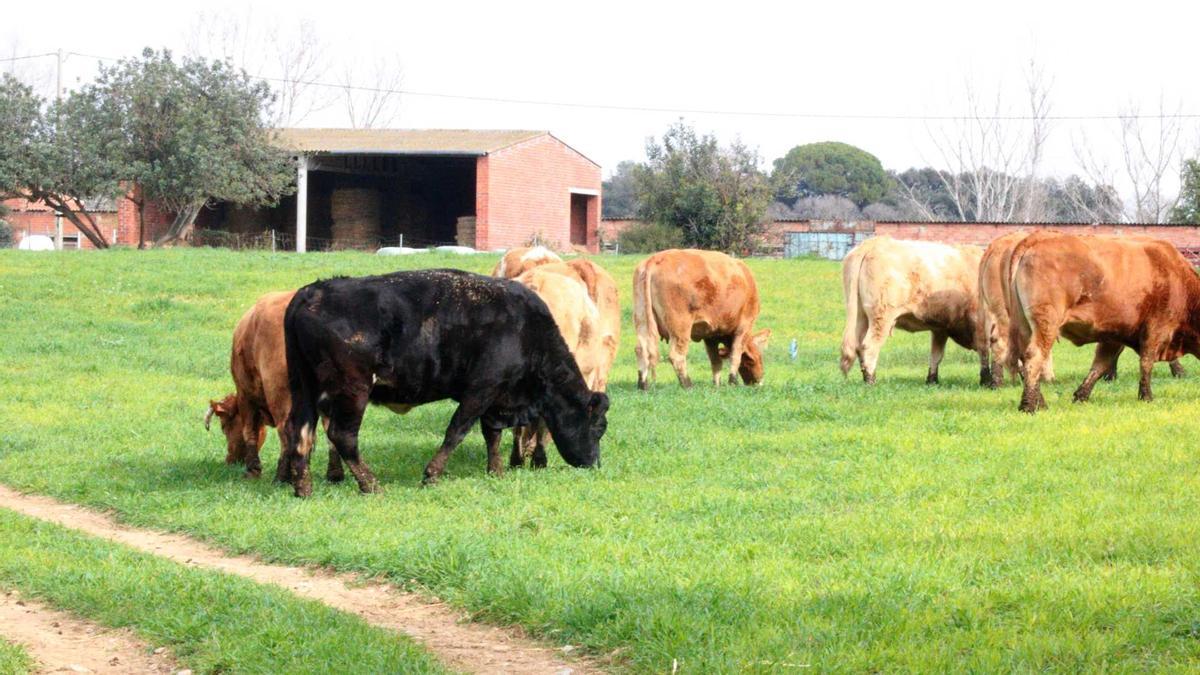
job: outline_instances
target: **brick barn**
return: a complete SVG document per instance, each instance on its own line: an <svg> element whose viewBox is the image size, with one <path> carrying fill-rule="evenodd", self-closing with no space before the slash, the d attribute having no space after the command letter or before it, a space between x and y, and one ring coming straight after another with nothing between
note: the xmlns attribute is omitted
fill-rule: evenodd
<svg viewBox="0 0 1200 675"><path fill-rule="evenodd" d="M536 239L561 251L576 247L597 251L601 180L600 166L546 131L282 129L276 141L298 157L297 193L274 208L250 210L219 204L203 213L196 223L203 239L204 230L251 234L273 229L298 250L333 248L371 248L383 245L420 247L453 243L484 250L517 246Z"/></svg>
<svg viewBox="0 0 1200 675"><path fill-rule="evenodd" d="M491 130L458 130L280 129L275 142L297 157L297 192L273 208L249 209L218 203L203 209L196 220L196 239L200 244L255 239L261 244L263 233L273 233L277 245L302 251L403 245L415 247L456 243L482 250L515 247L535 239L561 251L577 247L596 252L599 245L601 167L547 131ZM138 244L137 211L130 199L122 198L100 207L96 216L105 235L120 245ZM28 234L55 235L54 212L42 205L9 199L9 218L18 238ZM150 207L145 230L150 242L170 223L170 215ZM63 219L64 248L74 248L79 238L73 226Z"/></svg>

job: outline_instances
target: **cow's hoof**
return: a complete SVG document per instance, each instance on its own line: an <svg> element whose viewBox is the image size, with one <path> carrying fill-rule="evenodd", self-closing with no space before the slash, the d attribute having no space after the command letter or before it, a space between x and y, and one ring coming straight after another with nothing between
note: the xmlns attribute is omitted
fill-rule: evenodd
<svg viewBox="0 0 1200 675"><path fill-rule="evenodd" d="M937 373L931 373L927 375L926 384L929 385L934 385L939 384L939 379Z"/></svg>
<svg viewBox="0 0 1200 675"><path fill-rule="evenodd" d="M377 481L371 481L367 483L360 484L359 488L361 493L366 494L372 494L380 492L380 487Z"/></svg>
<svg viewBox="0 0 1200 675"><path fill-rule="evenodd" d="M729 385L734 386L739 386L740 382L737 375L733 374L729 374L728 381Z"/></svg>
<svg viewBox="0 0 1200 675"><path fill-rule="evenodd" d="M681 380L680 384L682 388L687 389L692 388L693 384L689 377L688 379Z"/></svg>
<svg viewBox="0 0 1200 675"><path fill-rule="evenodd" d="M339 483L345 481L345 474L340 472L338 473L331 473L327 472L326 477L326 481L330 483Z"/></svg>
<svg viewBox="0 0 1200 675"><path fill-rule="evenodd" d="M244 478L248 480L258 480L261 476L261 469L257 470L247 470L244 474Z"/></svg>
<svg viewBox="0 0 1200 675"><path fill-rule="evenodd" d="M1182 378L1186 376L1186 371L1182 365L1177 362L1171 361L1169 365L1172 377L1178 378Z"/></svg>
<svg viewBox="0 0 1200 675"><path fill-rule="evenodd" d="M298 498L307 498L311 496L312 490L311 480L301 480L296 483L294 487L294 495Z"/></svg>
<svg viewBox="0 0 1200 675"><path fill-rule="evenodd" d="M644 391L648 390L649 386L648 385L648 381L639 379L638 385L638 389Z"/></svg>

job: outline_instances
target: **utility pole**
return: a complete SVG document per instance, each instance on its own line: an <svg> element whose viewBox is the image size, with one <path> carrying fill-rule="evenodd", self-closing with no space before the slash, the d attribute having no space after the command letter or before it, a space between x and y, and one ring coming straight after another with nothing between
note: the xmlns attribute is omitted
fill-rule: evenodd
<svg viewBox="0 0 1200 675"><path fill-rule="evenodd" d="M55 94L56 102L61 104L62 96L62 84L63 52L60 47L56 52L56 77ZM55 210L55 248L59 251L63 250L63 235L62 212Z"/></svg>

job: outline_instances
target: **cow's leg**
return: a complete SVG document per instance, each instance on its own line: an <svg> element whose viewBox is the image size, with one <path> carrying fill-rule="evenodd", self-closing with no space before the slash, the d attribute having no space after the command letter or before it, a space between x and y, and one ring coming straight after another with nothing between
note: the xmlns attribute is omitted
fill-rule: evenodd
<svg viewBox="0 0 1200 675"><path fill-rule="evenodd" d="M704 342L707 354L710 362L713 384L719 387L720 383L720 374L722 370L723 359L720 353L720 344L718 339L712 338L706 338Z"/></svg>
<svg viewBox="0 0 1200 675"><path fill-rule="evenodd" d="M1054 367L1052 348L1052 344L1045 353L1045 360L1042 369L1041 380L1043 383L1050 382L1054 382L1056 378Z"/></svg>
<svg viewBox="0 0 1200 675"><path fill-rule="evenodd" d="M681 386L686 389L692 387L692 382L687 372L687 356L689 345L686 337L682 338L677 338L672 334L669 345L669 359L677 375L678 380Z"/></svg>
<svg viewBox="0 0 1200 675"><path fill-rule="evenodd" d="M1028 345L1022 357L1024 361L1024 388L1019 410L1023 412L1032 413L1048 407L1041 391L1042 374L1049 354L1057 336L1057 329L1060 323L1049 316L1031 318L1032 329Z"/></svg>
<svg viewBox="0 0 1200 675"><path fill-rule="evenodd" d="M488 461L488 469L489 473L499 476L503 474L503 467L502 460L499 448L504 428L483 424L481 430L484 438L487 451Z"/></svg>
<svg viewBox="0 0 1200 675"><path fill-rule="evenodd" d="M531 464L535 468L545 468L547 465L547 459L546 448L550 441L550 434L544 419L538 423L535 435Z"/></svg>
<svg viewBox="0 0 1200 675"><path fill-rule="evenodd" d="M1092 366L1089 372L1074 393L1073 398L1074 402L1084 402L1088 401L1096 382L1112 370L1123 346L1118 343L1101 342L1097 345Z"/></svg>
<svg viewBox="0 0 1200 675"><path fill-rule="evenodd" d="M1153 400L1151 388L1151 373L1156 360L1154 355L1156 351L1153 344L1148 341L1142 344L1139 354L1140 358L1139 364L1141 373L1139 383L1138 399L1149 402Z"/></svg>
<svg viewBox="0 0 1200 675"><path fill-rule="evenodd" d="M876 367L880 351L883 344L894 328L896 317L890 312L879 311L871 314L869 328L860 348L859 355L864 383L874 384L876 380Z"/></svg>
<svg viewBox="0 0 1200 675"><path fill-rule="evenodd" d="M931 331L931 347L929 369L926 380L926 384L937 384L939 381L938 369L943 358L948 337L947 333L939 331Z"/></svg>
<svg viewBox="0 0 1200 675"><path fill-rule="evenodd" d="M1117 368L1119 357L1125 346L1117 344L1116 347L1116 352L1112 360L1111 366L1103 375L1103 381L1110 382L1117 380Z"/></svg>
<svg viewBox="0 0 1200 675"><path fill-rule="evenodd" d="M355 478L362 493L370 493L377 491L379 482L361 458L358 446L358 437L362 419L369 399L369 390L365 389L351 397L341 398L331 403L328 419L327 434L332 446L330 452L337 453Z"/></svg>
<svg viewBox="0 0 1200 675"><path fill-rule="evenodd" d="M648 389L650 383L656 380L656 367L659 356L659 341L643 334L639 330L635 347L638 369L638 387L642 390Z"/></svg>
<svg viewBox="0 0 1200 675"><path fill-rule="evenodd" d="M327 482L336 483L344 481L345 477L345 470L340 455L335 448L332 439L328 437L330 424L328 416L322 418L323 427L330 442L326 475Z"/></svg>
<svg viewBox="0 0 1200 675"><path fill-rule="evenodd" d="M525 431L525 427L514 427L512 430L513 440L509 463L510 469L524 466L523 437Z"/></svg>
<svg viewBox="0 0 1200 675"><path fill-rule="evenodd" d="M731 385L735 385L739 384L738 369L741 363L745 348L745 342L747 338L747 333L743 331L739 331L734 333L730 340L729 359L729 369L728 380Z"/></svg>
<svg viewBox="0 0 1200 675"><path fill-rule="evenodd" d="M459 445L469 432L471 428L487 408L491 397L478 396L470 398L464 398L455 411L448 425L443 442L434 456L425 468L423 482L426 486L434 484L442 474L451 453Z"/></svg>
<svg viewBox="0 0 1200 675"><path fill-rule="evenodd" d="M1186 376L1186 371L1178 359L1174 359L1169 362L1170 371L1173 378L1182 378Z"/></svg>
<svg viewBox="0 0 1200 675"><path fill-rule="evenodd" d="M264 437L265 419L263 412L246 403L240 413L240 417L242 421L241 437L243 458L246 469L245 477L256 479L260 477L262 468L260 459L261 441Z"/></svg>

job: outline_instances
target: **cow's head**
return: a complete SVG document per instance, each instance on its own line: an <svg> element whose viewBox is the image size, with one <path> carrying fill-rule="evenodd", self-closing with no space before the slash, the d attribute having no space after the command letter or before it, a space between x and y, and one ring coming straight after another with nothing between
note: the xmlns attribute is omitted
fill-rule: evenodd
<svg viewBox="0 0 1200 675"><path fill-rule="evenodd" d="M771 329L765 329L752 335L746 341L738 371L743 382L748 385L760 385L764 377L764 359L763 355L771 334Z"/></svg>
<svg viewBox="0 0 1200 675"><path fill-rule="evenodd" d="M556 447L564 460L573 467L587 467L598 466L600 462L600 440L607 428L606 416L609 406L609 399L605 393L591 391L584 402L569 402L554 397L548 403L544 412Z"/></svg>
<svg viewBox="0 0 1200 675"><path fill-rule="evenodd" d="M241 463L246 460L247 451L244 426L248 421L241 419L236 395L230 394L220 401L210 401L210 405L204 421L206 430L210 429L212 417L216 415L227 441L227 449L226 464ZM258 448L263 444L266 429L264 425L257 435Z"/></svg>

